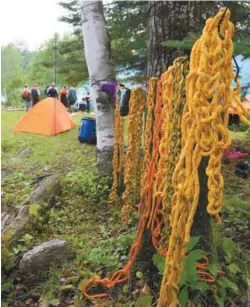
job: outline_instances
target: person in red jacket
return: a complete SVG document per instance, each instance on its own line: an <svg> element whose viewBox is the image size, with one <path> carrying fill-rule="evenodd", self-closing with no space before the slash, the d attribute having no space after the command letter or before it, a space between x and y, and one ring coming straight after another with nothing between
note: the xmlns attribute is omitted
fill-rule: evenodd
<svg viewBox="0 0 250 307"><path fill-rule="evenodd" d="M31 94L27 84L25 84L22 95L22 98L25 104L25 109L27 113L31 107Z"/></svg>
<svg viewBox="0 0 250 307"><path fill-rule="evenodd" d="M60 92L60 100L65 107L68 108L69 105L68 100L68 91L66 86L64 86L62 90Z"/></svg>

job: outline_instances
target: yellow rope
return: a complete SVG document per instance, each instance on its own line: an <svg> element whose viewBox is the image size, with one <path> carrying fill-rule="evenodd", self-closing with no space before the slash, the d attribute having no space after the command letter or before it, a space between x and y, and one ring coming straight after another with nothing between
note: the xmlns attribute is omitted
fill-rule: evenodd
<svg viewBox="0 0 250 307"><path fill-rule="evenodd" d="M147 103L147 113L146 122L145 135L144 152L143 167L144 173L142 179L142 186L144 186L144 183L146 179L146 176L151 158L152 150L153 128L154 120L153 116L156 103L156 95L158 79L159 78L153 77L149 80L148 92Z"/></svg>
<svg viewBox="0 0 250 307"><path fill-rule="evenodd" d="M109 199L110 204L111 203L117 203L119 200L117 193L117 189L119 184L120 179L118 178L120 177L122 173L123 159L123 117L121 117L119 112L120 108L120 104L117 98L115 114L115 131L114 144L113 163L112 161L113 167L113 183Z"/></svg>
<svg viewBox="0 0 250 307"><path fill-rule="evenodd" d="M136 177L141 175L137 168L138 163L139 165L142 133L142 117L144 109L146 105L146 95L145 91L142 87L139 87L132 89L131 94L129 105L128 135L128 146L126 154L126 162L125 166L124 175L125 190L123 194L123 199L124 203L123 205L122 214L124 221L128 221L129 214L132 204L131 198L131 194L132 190L135 191L135 184L140 183L141 179Z"/></svg>
<svg viewBox="0 0 250 307"><path fill-rule="evenodd" d="M232 59L233 47L232 38L234 27L230 20L230 11L226 12L220 29L223 39L218 35L218 25L225 10L223 7L214 18L208 19L200 39L194 44L191 55L190 71L187 80L186 90L187 104L182 123L182 139L183 149L173 175L173 184L175 191L172 200L171 226L172 230L169 242L165 271L162 282L158 307L169 306L174 307L178 305L178 283L183 267L186 245L190 239L190 232L198 203L199 193L199 183L198 170L202 157L209 156L209 162L206 172L208 179L208 204L207 209L210 214L217 216L222 207L223 187L223 178L220 171L223 152L230 145L230 138L227 130L228 118L228 109L232 104L232 99L237 96L237 91L232 91L231 82L233 77L232 66ZM238 109L242 110L241 103L237 100Z"/></svg>
<svg viewBox="0 0 250 307"><path fill-rule="evenodd" d="M165 226L161 234L161 247L165 249L169 238L170 226L169 218L171 213L171 199L174 193L174 189L172 183L172 177L182 149L181 142L181 124L184 107L186 103L186 96L185 92L186 80L189 68L189 63L186 58L178 58L173 62L172 79L168 80L171 82L171 92L167 90L163 96L167 96L169 100L168 105L168 115L166 118L168 122L168 133L165 142L167 147L167 151L163 161L165 170L164 179L160 192L162 201L163 217Z"/></svg>

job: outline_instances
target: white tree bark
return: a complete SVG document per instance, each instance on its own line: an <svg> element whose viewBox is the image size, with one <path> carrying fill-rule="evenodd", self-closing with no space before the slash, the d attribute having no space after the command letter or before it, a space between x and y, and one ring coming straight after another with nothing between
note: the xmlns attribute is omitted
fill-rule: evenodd
<svg viewBox="0 0 250 307"><path fill-rule="evenodd" d="M110 44L103 12L103 6L102 1L85 1L81 0L81 14L84 43L84 47L86 60L91 83L91 95L94 102L95 108L97 131L97 163L100 168L108 173L112 171L112 159L114 140L114 113L115 103L113 98L102 89L103 84L114 84L115 80L115 75L112 61Z"/></svg>

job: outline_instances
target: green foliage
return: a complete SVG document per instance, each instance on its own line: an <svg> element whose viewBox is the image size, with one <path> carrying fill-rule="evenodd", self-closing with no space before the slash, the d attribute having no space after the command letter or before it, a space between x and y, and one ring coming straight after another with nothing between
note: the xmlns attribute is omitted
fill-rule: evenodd
<svg viewBox="0 0 250 307"><path fill-rule="evenodd" d="M16 265L16 260L14 255L13 252L5 247L6 248L2 248L1 252L1 256L2 268L7 271L7 272L12 270Z"/></svg>
<svg viewBox="0 0 250 307"><path fill-rule="evenodd" d="M9 91L7 98L6 105L9 106L15 107L19 107L19 108L24 106L24 104L21 96L22 92L22 89L20 88L14 88Z"/></svg>
<svg viewBox="0 0 250 307"><path fill-rule="evenodd" d="M179 302L181 306L181 307L185 307L188 301L188 297L189 293L188 294L188 289L185 285L181 290L179 296L178 295Z"/></svg>
<svg viewBox="0 0 250 307"><path fill-rule="evenodd" d="M154 254L153 257L153 262L155 266L156 266L159 271L159 274L163 275L165 267L165 258L162 256L158 254Z"/></svg>
<svg viewBox="0 0 250 307"><path fill-rule="evenodd" d="M12 44L10 44L4 47L1 47L1 55L2 59L1 66L1 92L4 93L4 91L8 95L10 94L13 89L18 88L23 85L24 80L24 76L21 64L22 62L22 58L20 50L15 46Z"/></svg>
<svg viewBox="0 0 250 307"><path fill-rule="evenodd" d="M35 204L30 205L29 208L29 214L35 217L37 217L40 210L41 210L41 206L40 205L35 203Z"/></svg>
<svg viewBox="0 0 250 307"><path fill-rule="evenodd" d="M84 195L89 198L94 197L96 201L101 202L106 202L108 196L110 191L109 182L110 178L102 176L98 171L93 172L89 172L89 168L86 167L81 170L74 171L68 173L65 179L65 183L70 190L75 193L80 195ZM88 163L95 163L95 159L94 159Z"/></svg>
<svg viewBox="0 0 250 307"><path fill-rule="evenodd" d="M112 52L115 64L121 67L125 67L126 69L135 68L143 72L146 64L146 37L147 15L146 16L148 5L146 1L114 1L105 7L105 17L106 17L109 34L111 40ZM126 31L124 28L124 24L126 24Z"/></svg>
<svg viewBox="0 0 250 307"><path fill-rule="evenodd" d="M108 32L111 42L112 55L115 66L117 66L119 70L121 69L128 70L132 68L135 68L142 74L145 68L146 62L146 34L147 18L146 14L147 10L147 2L143 1L113 1L104 5L104 14L106 19ZM58 4L68 11L60 19L73 25L75 29L76 38L78 41L74 49L75 53L79 54L83 51L82 38L79 29L81 25L79 1L72 0L65 2L62 1ZM71 51L62 50L62 52L66 58L70 55ZM88 74L85 68L84 75ZM80 59L84 61L83 55ZM124 24L126 24L126 29L124 29Z"/></svg>
<svg viewBox="0 0 250 307"><path fill-rule="evenodd" d="M223 215L223 219L225 226L223 230L227 236L230 236L234 240L245 239L249 238L250 234L250 221L249 204L249 200L242 200L242 196L236 196L236 195L225 200L222 213ZM240 239L239 234L241 234Z"/></svg>
<svg viewBox="0 0 250 307"><path fill-rule="evenodd" d="M58 73L64 76L65 81L67 85L75 86L84 81L88 80L88 72L87 68L86 61L83 50L83 38L81 32L70 36L66 36L58 42L58 49L61 59L58 65Z"/></svg>
<svg viewBox="0 0 250 307"><path fill-rule="evenodd" d="M120 235L118 238L110 237L109 238L109 234L103 228L103 233L105 240L100 242L98 247L92 249L88 256L88 260L93 264L100 264L106 267L112 267L113 269L117 269L121 267L124 263L127 257L128 252L136 236L133 234Z"/></svg>
<svg viewBox="0 0 250 307"><path fill-rule="evenodd" d="M150 307L152 303L153 299L153 297L152 296L144 295L143 297L143 295L139 297L135 303L135 307Z"/></svg>

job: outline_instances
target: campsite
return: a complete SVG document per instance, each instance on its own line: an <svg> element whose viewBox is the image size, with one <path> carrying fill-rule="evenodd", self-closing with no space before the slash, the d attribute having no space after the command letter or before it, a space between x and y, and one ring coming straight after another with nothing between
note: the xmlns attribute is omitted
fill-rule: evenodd
<svg viewBox="0 0 250 307"><path fill-rule="evenodd" d="M250 307L250 147L249 18L250 4L246 1L92 1L50 0L51 10L46 17L51 20L51 25L35 23L34 16L20 24L20 29L10 33L1 47L1 129L1 303L3 307L81 307L85 306L144 307ZM31 0L24 0L27 8ZM46 5L40 13L45 15ZM29 28L33 19L34 29ZM5 2L6 9L11 5Z"/></svg>

